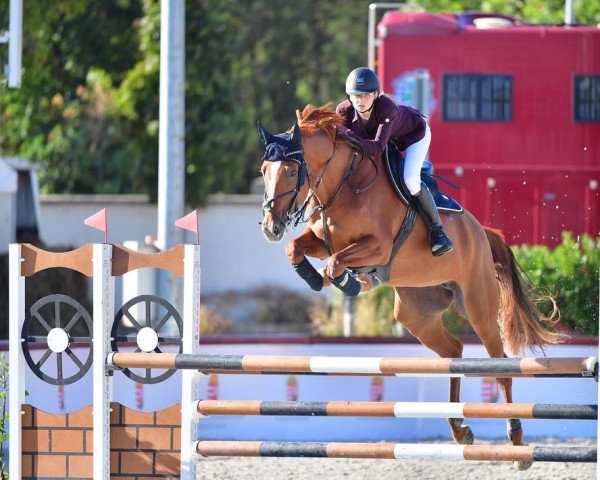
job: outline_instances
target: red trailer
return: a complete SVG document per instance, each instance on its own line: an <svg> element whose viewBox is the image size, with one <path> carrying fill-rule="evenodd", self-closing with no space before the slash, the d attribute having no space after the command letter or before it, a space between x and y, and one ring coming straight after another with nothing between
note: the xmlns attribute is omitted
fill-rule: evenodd
<svg viewBox="0 0 600 480"><path fill-rule="evenodd" d="M423 12L387 12L378 26L378 71L385 91L395 95L403 103L414 104L411 91L416 77L425 75L429 86L428 117L432 132L430 155L435 171L461 186L461 190L452 194L485 225L502 228L511 244L530 243L552 245L559 244L563 230L600 236L600 28L527 25L506 17L480 14L435 14Z"/></svg>

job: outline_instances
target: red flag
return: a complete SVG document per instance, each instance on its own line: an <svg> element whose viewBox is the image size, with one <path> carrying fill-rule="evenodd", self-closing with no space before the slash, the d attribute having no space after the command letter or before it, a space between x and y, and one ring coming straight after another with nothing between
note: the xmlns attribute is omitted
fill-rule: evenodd
<svg viewBox="0 0 600 480"><path fill-rule="evenodd" d="M196 244L199 244L199 235L198 214L198 210L194 210L194 211L183 217L175 221L175 226L182 228L195 233L196 235Z"/></svg>
<svg viewBox="0 0 600 480"><path fill-rule="evenodd" d="M84 224L85 224L93 228L95 228L104 232L104 243L108 243L107 226L107 209L105 208L92 215L84 220Z"/></svg>

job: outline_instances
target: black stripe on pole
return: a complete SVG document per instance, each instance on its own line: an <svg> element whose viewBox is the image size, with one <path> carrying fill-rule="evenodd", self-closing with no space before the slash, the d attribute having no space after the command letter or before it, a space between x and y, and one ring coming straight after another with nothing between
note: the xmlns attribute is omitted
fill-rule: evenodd
<svg viewBox="0 0 600 480"><path fill-rule="evenodd" d="M327 402L297 402L275 401L263 401L260 405L260 415L279 415L302 416L327 416Z"/></svg>
<svg viewBox="0 0 600 480"><path fill-rule="evenodd" d="M262 442L259 447L259 455L262 457L327 457L327 443L315 442Z"/></svg>
<svg viewBox="0 0 600 480"><path fill-rule="evenodd" d="M520 374L521 370L520 365L521 359L452 359L449 364L449 373L462 374L486 372L497 374Z"/></svg>
<svg viewBox="0 0 600 480"><path fill-rule="evenodd" d="M177 354L175 358L175 367L178 369L197 369L201 371L220 370L227 370L238 371L242 370L242 355L210 355L188 354Z"/></svg>
<svg viewBox="0 0 600 480"><path fill-rule="evenodd" d="M533 418L540 419L562 419L585 420L595 420L598 416L598 409L597 405L549 404L534 404L532 411Z"/></svg>
<svg viewBox="0 0 600 480"><path fill-rule="evenodd" d="M597 462L597 447L557 447L535 446L533 450L533 461L558 462L568 462L591 463Z"/></svg>

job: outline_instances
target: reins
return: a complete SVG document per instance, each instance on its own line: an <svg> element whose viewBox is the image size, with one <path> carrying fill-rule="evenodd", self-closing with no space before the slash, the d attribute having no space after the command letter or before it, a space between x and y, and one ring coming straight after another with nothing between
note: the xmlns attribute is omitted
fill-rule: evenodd
<svg viewBox="0 0 600 480"><path fill-rule="evenodd" d="M319 210L323 227L323 240L329 254L332 255L333 251L331 247L331 235L328 223L328 219L327 210L331 207L346 185L356 194L362 193L370 189L375 183L379 175L379 170L374 160L369 157L372 164L375 169L375 177L367 186L361 189L353 187L350 183L350 179L358 166L366 156L366 154L362 145L354 143L350 145L354 148L360 147L362 153L360 162L356 162L358 155L357 150L354 150L351 163L336 191L326 204L320 203L315 206L308 217L309 220ZM334 153L337 143L337 133L334 142ZM325 172L325 168L319 179L319 185ZM311 195L316 197L316 191L317 185ZM305 208L309 198L302 207ZM333 155L328 162L332 161Z"/></svg>
<svg viewBox="0 0 600 480"><path fill-rule="evenodd" d="M346 141L354 151L350 164L332 197L324 205L318 197L317 192L336 154L338 138L337 131L333 140L333 150L320 173L316 178L312 187L311 184L311 176L308 170L306 161L302 150L296 150L292 152L287 152L286 158L299 164L298 181L294 189L275 195L271 198L267 198L266 191L262 207L266 211L270 211L281 223L287 227L291 225L295 228L300 222L307 223L317 211L320 211L323 222L324 240L328 249L331 250L329 240L330 234L327 222L327 211L339 196L346 185L357 195L368 190L375 184L379 174L379 170L375 160L369 157L375 171L375 177L363 188L353 186L350 180L358 167L367 156L363 147L359 142ZM292 196L286 210L287 220L273 210L274 203L288 195ZM298 207L297 199L306 178L309 190L304 202ZM313 207L309 214L305 215L306 209L315 198L317 203ZM301 158L293 158L290 154L299 154ZM361 150L360 160L358 150Z"/></svg>
<svg viewBox="0 0 600 480"><path fill-rule="evenodd" d="M320 203L314 206L311 212L306 218L305 222L309 220L317 211L321 211L322 219L325 214L324 225L324 236L328 236L328 228L326 222L326 211L332 206L334 202L341 193L346 184L356 195L364 192L371 188L375 183L379 175L378 167L373 159L369 158L375 169L375 177L367 186L361 189L353 187L350 183L350 178L355 172L358 166L366 156L364 149L360 144L352 142L350 146L356 149L360 148L362 152L361 158L359 162L356 161L359 155L356 150L354 150L351 163L333 196L324 204L320 201L316 195L316 191L322 182L324 176L329 165L334 158L338 139L337 138L337 131L334 141L334 150L323 170L318 178L314 188L310 189L306 199L301 208L295 212L295 226L299 223L300 217L304 217L304 212L310 201L314 196ZM329 242L325 241L325 242L329 249Z"/></svg>

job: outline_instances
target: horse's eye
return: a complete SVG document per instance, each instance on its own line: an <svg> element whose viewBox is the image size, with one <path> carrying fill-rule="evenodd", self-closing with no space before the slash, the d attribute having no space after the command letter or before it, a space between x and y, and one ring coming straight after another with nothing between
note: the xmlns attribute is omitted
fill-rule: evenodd
<svg viewBox="0 0 600 480"><path fill-rule="evenodd" d="M297 171L295 170L290 170L288 174L291 177L296 177L297 175Z"/></svg>

